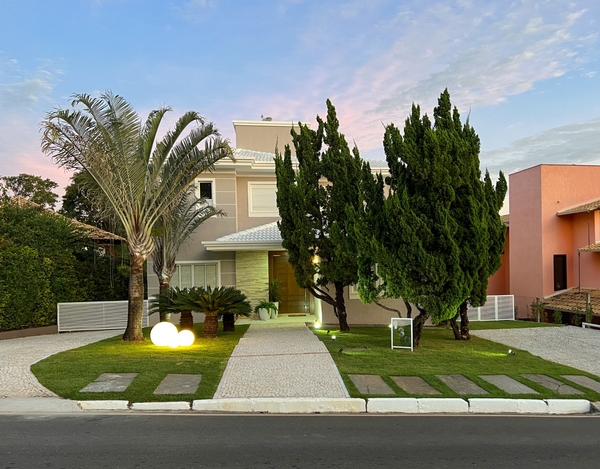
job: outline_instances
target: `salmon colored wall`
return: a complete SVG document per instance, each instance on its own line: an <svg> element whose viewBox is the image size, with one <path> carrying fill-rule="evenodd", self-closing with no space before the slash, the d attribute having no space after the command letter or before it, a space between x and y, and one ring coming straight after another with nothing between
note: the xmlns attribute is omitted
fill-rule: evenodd
<svg viewBox="0 0 600 469"><path fill-rule="evenodd" d="M510 294L510 235L510 229L507 229L504 247L504 252L501 256L502 265L496 273L488 279L488 284L487 295L505 295Z"/></svg>
<svg viewBox="0 0 600 469"><path fill-rule="evenodd" d="M511 269L510 286L511 294L515 295L515 304L519 309L519 316L525 316L528 306L537 297L543 297L554 293L554 279L553 258L554 254L567 254L567 287L579 286L579 267L577 249L588 244L588 230L587 213L565 216L556 216L559 211L600 198L600 189L597 183L600 177L600 166L558 165L539 165L510 175L510 218L511 240L510 265ZM600 286L600 256L595 257L595 253L581 253L581 280L590 286ZM596 236L596 228L600 223L596 213L590 227L590 239Z"/></svg>

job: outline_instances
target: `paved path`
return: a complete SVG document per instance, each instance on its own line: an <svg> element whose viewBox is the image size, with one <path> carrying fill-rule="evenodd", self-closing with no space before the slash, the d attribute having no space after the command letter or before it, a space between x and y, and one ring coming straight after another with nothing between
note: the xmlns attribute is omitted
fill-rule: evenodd
<svg viewBox="0 0 600 469"><path fill-rule="evenodd" d="M571 326L562 327L548 327L513 329L485 330L471 331L472 335L503 344L515 348L525 350L544 359L572 367L600 376L600 331Z"/></svg>
<svg viewBox="0 0 600 469"><path fill-rule="evenodd" d="M322 397L341 398L349 396L331 356L322 342L303 324L274 324L253 322L234 350L214 398L290 397Z"/></svg>
<svg viewBox="0 0 600 469"><path fill-rule="evenodd" d="M53 392L43 387L30 371L30 365L50 356L63 351L80 347L119 334L119 331L99 331L95 332L85 332L69 333L12 339L0 340L0 398L17 397L47 397L56 396Z"/></svg>

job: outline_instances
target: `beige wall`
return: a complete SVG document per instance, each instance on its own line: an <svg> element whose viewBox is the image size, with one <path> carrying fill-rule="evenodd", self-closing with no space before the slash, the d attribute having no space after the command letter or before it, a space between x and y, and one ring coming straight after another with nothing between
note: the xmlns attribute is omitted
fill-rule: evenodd
<svg viewBox="0 0 600 469"><path fill-rule="evenodd" d="M250 301L253 308L259 301L268 299L268 284L269 278L268 251L240 251L235 253L236 263L236 275L237 287L241 292L245 294Z"/></svg>
<svg viewBox="0 0 600 469"><path fill-rule="evenodd" d="M238 177L236 189L237 197L237 231L241 231L280 220L280 216L274 217L250 217L249 210L249 188L248 184L251 182L276 182L275 176L271 177Z"/></svg>
<svg viewBox="0 0 600 469"><path fill-rule="evenodd" d="M280 152L283 153L285 145L289 145L293 156L295 152L290 132L293 126L297 130L299 124L290 122L262 121L234 121L234 125L236 136L236 148L272 153L274 153L277 145Z"/></svg>

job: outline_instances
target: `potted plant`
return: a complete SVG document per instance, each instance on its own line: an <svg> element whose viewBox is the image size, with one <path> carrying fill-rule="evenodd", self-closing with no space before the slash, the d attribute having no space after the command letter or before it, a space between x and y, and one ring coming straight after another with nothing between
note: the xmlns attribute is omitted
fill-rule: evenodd
<svg viewBox="0 0 600 469"><path fill-rule="evenodd" d="M273 279L269 284L269 301L275 304L276 308L274 310L275 312L273 317L277 317L279 312L280 290L282 281L278 279Z"/></svg>
<svg viewBox="0 0 600 469"><path fill-rule="evenodd" d="M254 311L259 314L260 321L268 320L271 316L271 310L276 309L276 305L272 302L265 300L261 300L255 307Z"/></svg>

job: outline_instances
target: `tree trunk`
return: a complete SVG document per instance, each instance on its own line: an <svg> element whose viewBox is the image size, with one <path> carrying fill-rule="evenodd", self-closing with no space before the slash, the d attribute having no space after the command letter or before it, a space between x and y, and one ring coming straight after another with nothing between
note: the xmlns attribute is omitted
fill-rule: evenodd
<svg viewBox="0 0 600 469"><path fill-rule="evenodd" d="M424 324L429 317L429 313L428 313L423 309L417 306L419 313L413 320L413 347L416 348L419 346L420 341Z"/></svg>
<svg viewBox="0 0 600 469"><path fill-rule="evenodd" d="M460 305L460 310L461 326L460 330L461 340L470 340L469 324L468 311L468 306L466 301Z"/></svg>
<svg viewBox="0 0 600 469"><path fill-rule="evenodd" d="M223 314L223 332L234 332L235 330L235 315L233 314Z"/></svg>
<svg viewBox="0 0 600 469"><path fill-rule="evenodd" d="M204 338L217 338L218 321L218 316L215 314L205 314L204 325Z"/></svg>
<svg viewBox="0 0 600 469"><path fill-rule="evenodd" d="M183 329L187 329L193 331L193 326L194 324L193 319L193 315L191 311L192 310L183 310L181 311L180 320L180 327L183 331Z"/></svg>
<svg viewBox="0 0 600 469"><path fill-rule="evenodd" d="M461 340L460 331L457 322L457 318L459 317L460 313L460 307L459 310L456 314L451 320L450 318L450 325L452 329L454 336L455 340Z"/></svg>
<svg viewBox="0 0 600 469"><path fill-rule="evenodd" d="M130 253L130 268L129 291L128 314L127 325L123 337L123 341L144 341L142 329L142 319L144 295L144 290L143 265L145 259L141 256Z"/></svg>
<svg viewBox="0 0 600 469"><path fill-rule="evenodd" d="M412 318L412 306L409 301L404 300L404 302L407 312L407 318Z"/></svg>
<svg viewBox="0 0 600 469"><path fill-rule="evenodd" d="M166 282L160 279L159 280L159 292L161 295L165 295L169 289L169 282ZM166 321L170 321L171 313L165 312L164 313L163 308L159 309L160 322Z"/></svg>
<svg viewBox="0 0 600 469"><path fill-rule="evenodd" d="M347 320L347 316L344 297L344 286L340 283L335 283L336 299L337 307L334 308L334 310L338 319L340 332L349 332L350 330Z"/></svg>

